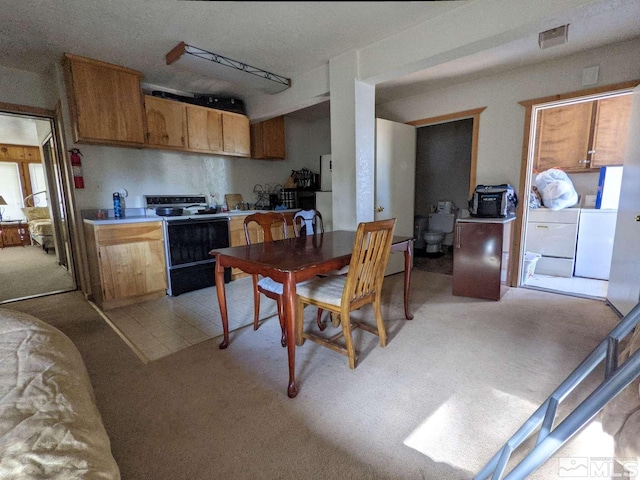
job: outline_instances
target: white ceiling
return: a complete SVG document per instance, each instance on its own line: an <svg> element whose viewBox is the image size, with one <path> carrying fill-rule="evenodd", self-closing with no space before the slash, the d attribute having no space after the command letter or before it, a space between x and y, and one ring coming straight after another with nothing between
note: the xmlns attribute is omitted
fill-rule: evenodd
<svg viewBox="0 0 640 480"><path fill-rule="evenodd" d="M145 82L177 91L235 96L244 99L258 93L241 84L225 82L166 66L165 55L180 41L289 78L305 73L348 51L366 46L455 9L475 0L415 2L229 2L166 0L0 0L0 65L35 72L45 72L67 52L101 60L142 71ZM640 0L585 0L584 6L540 23L540 30L569 23L569 43L544 50L538 48L537 31L523 32L520 39L466 58L435 66L427 70L377 85L375 102L380 103L416 94L443 84L527 64L634 37L640 36Z"/></svg>

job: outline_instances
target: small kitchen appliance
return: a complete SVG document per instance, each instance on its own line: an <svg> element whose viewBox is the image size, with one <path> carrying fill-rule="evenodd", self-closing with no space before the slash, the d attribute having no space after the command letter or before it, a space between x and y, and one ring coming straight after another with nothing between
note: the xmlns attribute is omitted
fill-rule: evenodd
<svg viewBox="0 0 640 480"><path fill-rule="evenodd" d="M469 203L469 211L471 216L489 218L504 218L516 215L517 199L515 191L511 185L504 184L490 186L488 185L477 185Z"/></svg>

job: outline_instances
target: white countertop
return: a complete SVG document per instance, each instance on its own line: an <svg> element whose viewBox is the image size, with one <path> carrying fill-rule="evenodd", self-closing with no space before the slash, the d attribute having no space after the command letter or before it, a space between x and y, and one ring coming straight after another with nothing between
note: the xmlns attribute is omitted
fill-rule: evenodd
<svg viewBox="0 0 640 480"><path fill-rule="evenodd" d="M474 217L470 216L456 219L457 222L474 223L494 223L505 224L514 221L516 217L514 216L504 218L492 218Z"/></svg>
<svg viewBox="0 0 640 480"><path fill-rule="evenodd" d="M128 216L118 219L111 217L106 219L88 218L83 219L84 222L91 225L106 225L132 223L167 221L187 220L226 219L236 216L244 216L259 212L271 212L284 213L297 211L300 209L287 209L285 210L238 210L213 214L196 214L176 216L163 216L149 215L151 216L138 215Z"/></svg>

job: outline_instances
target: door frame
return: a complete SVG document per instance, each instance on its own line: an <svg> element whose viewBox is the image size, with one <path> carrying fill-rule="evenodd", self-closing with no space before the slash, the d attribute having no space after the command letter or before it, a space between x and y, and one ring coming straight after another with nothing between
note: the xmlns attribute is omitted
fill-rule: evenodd
<svg viewBox="0 0 640 480"><path fill-rule="evenodd" d="M520 196L514 227L511 249L512 253L510 260L511 280L508 285L515 287L521 287L521 280L522 248L525 241L524 237L527 218L525 207L528 203L528 179L534 146L531 145L533 117L534 107L539 105L565 101L575 98L604 94L619 90L632 89L640 84L640 80L635 80L555 95L517 102L525 108L525 114L519 188Z"/></svg>
<svg viewBox="0 0 640 480"><path fill-rule="evenodd" d="M78 223L78 217L76 213L73 177L73 173L69 158L64 154L66 150L64 138L62 108L61 102L59 100L53 110L46 109L38 107L0 102L0 113L8 113L50 120L55 153L58 157L61 168L60 174L63 187L63 194L65 202L67 224L71 254L71 258L68 258L69 270L74 279L75 289L82 288L83 283L82 268L82 261L80 231L77 227Z"/></svg>
<svg viewBox="0 0 640 480"><path fill-rule="evenodd" d="M468 196L470 197L476 185L477 171L477 165L478 143L479 133L480 115L487 107L487 106L453 113L406 122L408 125L419 126L425 126L446 123L470 118L473 120L472 133L471 160L469 176L469 189Z"/></svg>

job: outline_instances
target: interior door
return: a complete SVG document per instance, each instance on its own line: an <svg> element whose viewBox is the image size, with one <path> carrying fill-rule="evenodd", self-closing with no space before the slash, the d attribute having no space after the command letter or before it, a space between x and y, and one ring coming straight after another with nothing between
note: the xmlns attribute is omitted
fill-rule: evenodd
<svg viewBox="0 0 640 480"><path fill-rule="evenodd" d="M396 218L395 235L413 236L413 229L416 150L416 127L414 126L382 119L376 119L376 157L375 220ZM391 254L385 276L404 271L404 255L401 253Z"/></svg>
<svg viewBox="0 0 640 480"><path fill-rule="evenodd" d="M628 141L625 156L612 258L607 298L611 305L624 316L640 301L640 250L638 246L640 242L640 137L636 134L640 129L640 86L634 89L629 127Z"/></svg>

